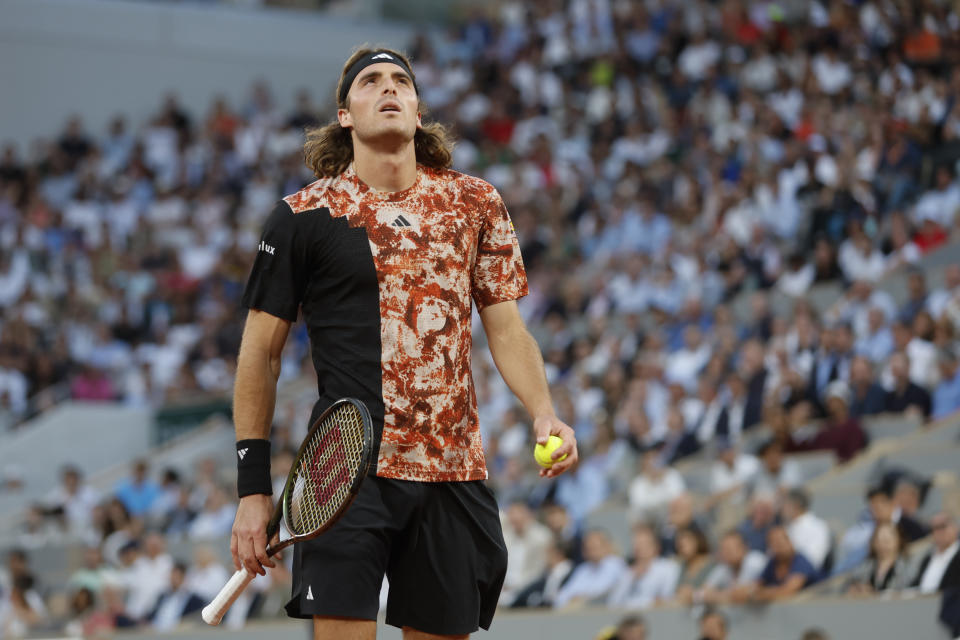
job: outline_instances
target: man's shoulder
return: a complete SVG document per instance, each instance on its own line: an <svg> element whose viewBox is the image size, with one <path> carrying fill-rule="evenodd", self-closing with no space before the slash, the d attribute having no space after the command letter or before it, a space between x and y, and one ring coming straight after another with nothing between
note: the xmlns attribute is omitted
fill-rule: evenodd
<svg viewBox="0 0 960 640"><path fill-rule="evenodd" d="M448 168L435 168L421 167L433 184L445 190L462 194L470 194L476 197L491 197L497 194L496 188L491 184L483 179Z"/></svg>
<svg viewBox="0 0 960 640"><path fill-rule="evenodd" d="M299 190L283 197L282 201L286 203L294 214L322 208L329 206L330 201L334 199L339 195L349 192L351 186L349 182L344 180L342 175L322 177L308 184Z"/></svg>

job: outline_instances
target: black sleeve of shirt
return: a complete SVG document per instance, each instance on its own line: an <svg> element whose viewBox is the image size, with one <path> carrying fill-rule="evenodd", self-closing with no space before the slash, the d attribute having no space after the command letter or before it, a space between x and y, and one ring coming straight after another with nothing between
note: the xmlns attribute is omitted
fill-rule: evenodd
<svg viewBox="0 0 960 640"><path fill-rule="evenodd" d="M247 308L260 310L291 322L296 322L309 271L307 257L307 233L302 229L306 216L294 214L286 202L280 201L271 213L264 226L253 267L241 303Z"/></svg>

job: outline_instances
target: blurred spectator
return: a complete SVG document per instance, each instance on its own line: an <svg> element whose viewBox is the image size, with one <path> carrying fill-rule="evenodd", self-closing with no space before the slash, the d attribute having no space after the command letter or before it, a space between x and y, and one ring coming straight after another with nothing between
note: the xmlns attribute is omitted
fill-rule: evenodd
<svg viewBox="0 0 960 640"><path fill-rule="evenodd" d="M504 539L508 553L508 566L500 601L506 603L514 600L519 590L527 586L546 570L548 550L553 539L548 528L537 521L531 509L524 502L514 502L507 507L506 511L501 513Z"/></svg>
<svg viewBox="0 0 960 640"><path fill-rule="evenodd" d="M131 469L131 477L120 482L113 493L125 506L130 515L138 517L147 514L156 500L162 495L160 486L148 478L149 467L147 461L142 458L133 462Z"/></svg>
<svg viewBox="0 0 960 640"><path fill-rule="evenodd" d="M934 390L932 396L930 417L934 419L942 418L960 409L960 366L958 366L958 357L955 352L945 349L940 352L939 360L940 376L940 382Z"/></svg>
<svg viewBox="0 0 960 640"><path fill-rule="evenodd" d="M633 480L629 488L630 515L636 521L650 519L661 519L670 501L685 491L685 482L677 470L662 463L660 455L662 449L658 444L647 448L642 455L639 475Z"/></svg>
<svg viewBox="0 0 960 640"><path fill-rule="evenodd" d="M907 544L925 537L930 531L920 522L897 509L889 492L880 486L869 489L866 496L868 503L868 513L866 518L862 518L845 532L838 548L838 562L833 569L834 574L842 573L854 568L865 560L869 553L870 543L875 527L882 523L891 523L896 525Z"/></svg>
<svg viewBox="0 0 960 640"><path fill-rule="evenodd" d="M47 496L45 500L48 509L59 509L64 512L69 528L73 533L78 534L90 526L94 507L100 502L101 497L99 492L83 482L82 474L78 468L67 464L61 469L59 486L52 490Z"/></svg>
<svg viewBox="0 0 960 640"><path fill-rule="evenodd" d="M830 636L824 631L819 629L809 629L804 631L802 636L801 636L800 640L830 640Z"/></svg>
<svg viewBox="0 0 960 640"><path fill-rule="evenodd" d="M549 528L554 539L560 544L564 555L577 563L582 559L582 537L577 526L562 505L551 503L543 505L542 511L544 524Z"/></svg>
<svg viewBox="0 0 960 640"><path fill-rule="evenodd" d="M768 533L769 561L757 584L756 588L750 598L757 602L770 602L787 599L819 579L819 573L803 555L796 552L784 527L775 526Z"/></svg>
<svg viewBox="0 0 960 640"><path fill-rule="evenodd" d="M958 541L958 527L954 518L942 512L935 515L931 520L933 547L924 557L919 566L918 571L912 582L912 586L918 587L921 593L931 593L960 587L960 541Z"/></svg>
<svg viewBox="0 0 960 640"><path fill-rule="evenodd" d="M160 523L166 522L177 508L183 486L183 482L178 471L172 468L167 468L162 472L159 486L160 494L152 503L149 512L149 518L151 522Z"/></svg>
<svg viewBox="0 0 960 640"><path fill-rule="evenodd" d="M82 567L73 573L69 578L68 585L73 588L88 590L92 596L96 597L101 591L106 583L115 585L119 582L119 578L115 571L109 565L104 562L99 546L89 546L84 549Z"/></svg>
<svg viewBox="0 0 960 640"><path fill-rule="evenodd" d="M825 393L827 416L818 430L811 438L804 440L794 440L792 446L794 451L832 450L840 462L846 462L867 445L867 435L863 430L858 419L849 414L850 394L849 386L844 382L838 380L831 383Z"/></svg>
<svg viewBox="0 0 960 640"><path fill-rule="evenodd" d="M752 455L740 452L739 446L725 439L717 439L717 459L712 463L710 479L710 491L713 501L719 501L731 496L742 499L745 487L751 484L761 467L759 460Z"/></svg>
<svg viewBox="0 0 960 640"><path fill-rule="evenodd" d="M700 640L727 640L727 618L719 611L712 608L707 608L700 617L699 623L700 627Z"/></svg>
<svg viewBox="0 0 960 640"><path fill-rule="evenodd" d="M554 537L547 549L547 566L543 574L521 589L509 606L516 607L552 607L561 588L572 573L574 566L573 562L567 557L561 544Z"/></svg>
<svg viewBox="0 0 960 640"><path fill-rule="evenodd" d="M913 269L908 273L907 284L908 298L898 311L897 318L901 321L908 324L912 324L915 317L919 312L925 309L928 295L925 277L923 271L918 269Z"/></svg>
<svg viewBox="0 0 960 640"><path fill-rule="evenodd" d="M768 492L758 492L754 493L749 503L747 516L739 526L738 531L745 541L749 548L757 551L766 552L768 535L771 528L775 525L776 519L775 494Z"/></svg>
<svg viewBox="0 0 960 640"><path fill-rule="evenodd" d="M957 294L960 294L960 264L954 263L947 265L944 269L944 287L931 292L927 299L927 309L934 318L938 319L943 317L952 300L956 299Z"/></svg>
<svg viewBox="0 0 960 640"><path fill-rule="evenodd" d="M716 605L722 604L743 603L747 601L755 583L760 577L767 565L768 561L764 554L758 551L749 549L742 535L736 531L729 531L721 538L718 549L718 562L707 576L701 589L694 589L690 595L690 602L695 603L700 602Z"/></svg>
<svg viewBox="0 0 960 640"><path fill-rule="evenodd" d="M672 500L668 505L666 518L659 528L662 551L668 556L679 552L676 545L678 533L682 530L691 530L705 534L708 529L708 524L695 508L693 495L685 491Z"/></svg>
<svg viewBox="0 0 960 640"><path fill-rule="evenodd" d="M851 362L850 375L851 400L849 411L850 415L855 418L872 415L883 412L885 408L886 394L880 385L876 383L876 379L871 362L865 356L855 356Z"/></svg>
<svg viewBox="0 0 960 640"><path fill-rule="evenodd" d="M763 493L776 495L801 485L803 480L800 468L796 461L784 457L782 442L772 438L764 442L756 452L761 464L759 469L750 482L751 493Z"/></svg>
<svg viewBox="0 0 960 640"><path fill-rule="evenodd" d="M854 570L848 581L846 589L848 593L871 593L889 590L899 590L908 586L910 579L905 553L906 541L902 536L898 528L891 522L878 524L875 528L869 544L870 549L867 560Z"/></svg>
<svg viewBox="0 0 960 640"><path fill-rule="evenodd" d="M648 640L646 621L640 616L636 615L628 615L621 620L616 627L600 634L594 640Z"/></svg>
<svg viewBox="0 0 960 640"><path fill-rule="evenodd" d="M153 630L160 632L164 632L172 630L179 626L182 620L192 614L201 610L206 604L204 600L190 590L185 581L187 569L185 563L177 562L170 568L168 589L159 595L156 606L149 616Z"/></svg>
<svg viewBox="0 0 960 640"><path fill-rule="evenodd" d="M168 588L173 561L172 557L166 552L165 542L162 536L156 533L150 533L145 537L141 552L139 543L135 541L128 543L121 552L120 582L127 590L125 612L131 619L142 621L147 620L154 609L161 594Z"/></svg>
<svg viewBox="0 0 960 640"><path fill-rule="evenodd" d="M191 539L198 540L205 540L214 539L228 535L232 529L236 508L235 504L228 499L225 491L219 487L210 491L203 509L194 519L188 528L188 534Z"/></svg>
<svg viewBox="0 0 960 640"><path fill-rule="evenodd" d="M24 637L30 634L33 629L41 626L46 614L46 608L41 597L35 590L33 575L25 574L14 577L9 588L9 593L0 603L0 631L7 637Z"/></svg>
<svg viewBox="0 0 960 640"><path fill-rule="evenodd" d="M111 634L114 628L113 620L107 613L96 607L97 599L95 592L85 587L81 587L73 592L70 598L70 609L71 619L65 626L64 631L71 634L84 637L99 637Z"/></svg>
<svg viewBox="0 0 960 640"><path fill-rule="evenodd" d="M923 388L914 383L910 377L910 361L905 353L894 353L890 359L890 370L893 380L893 387L887 393L885 405L886 411L899 413L910 412L926 417L930 415L932 407L930 394Z"/></svg>
<svg viewBox="0 0 960 640"><path fill-rule="evenodd" d="M783 523L787 531L794 548L808 560L819 571L824 571L825 563L831 550L831 535L829 527L825 521L814 514L810 509L810 498L808 493L802 489L792 489L785 495L782 508Z"/></svg>
<svg viewBox="0 0 960 640"><path fill-rule="evenodd" d="M608 535L603 530L591 530L586 533L583 540L583 562L576 566L566 583L561 587L554 601L554 607L558 608L603 602L627 573L629 569L622 557L617 554Z"/></svg>
<svg viewBox="0 0 960 640"><path fill-rule="evenodd" d="M680 571L677 583L677 597L680 601L687 602L692 601L692 594L702 586L714 568L714 564L709 543L703 532L697 529L687 528L679 531L676 536L676 561L680 566Z"/></svg>
<svg viewBox="0 0 960 640"><path fill-rule="evenodd" d="M653 529L645 525L636 525L633 532L633 560L628 569L622 573L607 599L608 606L635 609L644 609L658 603L667 601L673 598L681 572L680 566L673 560L660 557L660 547L658 539Z"/></svg>

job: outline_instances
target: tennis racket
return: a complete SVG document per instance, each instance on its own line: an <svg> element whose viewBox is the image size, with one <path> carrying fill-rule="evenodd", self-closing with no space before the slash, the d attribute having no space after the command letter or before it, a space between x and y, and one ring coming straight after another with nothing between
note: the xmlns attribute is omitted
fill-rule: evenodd
<svg viewBox="0 0 960 640"><path fill-rule="evenodd" d="M272 556L294 543L315 538L328 529L341 517L356 496L370 465L373 446L373 429L369 411L358 399L346 398L333 403L313 424L298 452L287 479L282 495L266 528L267 541L271 540L278 531L281 519L291 536L266 549L267 555ZM202 611L202 619L210 625L217 625L230 607L256 575L242 566L230 579L217 595Z"/></svg>

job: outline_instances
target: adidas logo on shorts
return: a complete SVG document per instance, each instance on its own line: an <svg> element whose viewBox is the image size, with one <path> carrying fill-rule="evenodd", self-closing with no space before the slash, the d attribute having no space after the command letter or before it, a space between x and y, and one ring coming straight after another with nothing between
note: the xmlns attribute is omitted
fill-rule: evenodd
<svg viewBox="0 0 960 640"><path fill-rule="evenodd" d="M306 600L314 600L314 597L312 593L312 588L309 584L308 586L308 590L306 596Z"/></svg>

